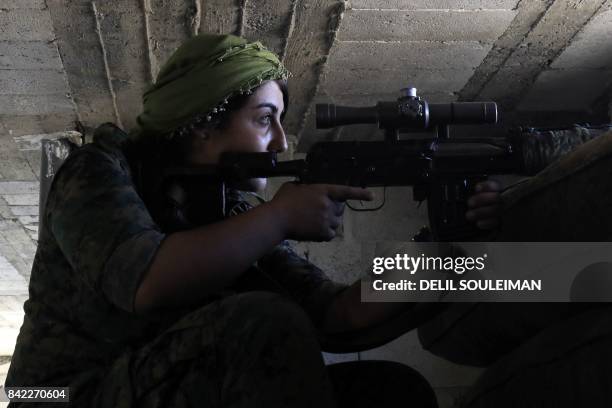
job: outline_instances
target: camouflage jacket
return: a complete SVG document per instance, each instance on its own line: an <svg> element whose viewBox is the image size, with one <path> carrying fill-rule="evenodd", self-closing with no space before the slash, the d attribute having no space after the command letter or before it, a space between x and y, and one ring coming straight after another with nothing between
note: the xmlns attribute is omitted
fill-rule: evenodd
<svg viewBox="0 0 612 408"><path fill-rule="evenodd" d="M25 315L6 382L6 386L71 386L71 395L85 392L119 355L149 342L189 310L174 310L144 316L133 313L135 293L144 274L166 234L152 218L134 183L131 156L124 154L128 136L116 128L107 128L105 137L72 152L55 177L47 200L40 237L31 275L28 299L24 306ZM243 274L243 278L235 285L203 302L245 290L260 289L271 290L291 297L307 311L315 322L321 318L329 302L344 287L329 280L321 270L295 254L287 244L283 243Z"/></svg>

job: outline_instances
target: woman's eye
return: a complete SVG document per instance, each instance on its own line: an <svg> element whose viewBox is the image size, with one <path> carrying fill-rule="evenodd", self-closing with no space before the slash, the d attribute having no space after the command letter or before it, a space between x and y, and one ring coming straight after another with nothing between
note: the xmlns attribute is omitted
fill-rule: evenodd
<svg viewBox="0 0 612 408"><path fill-rule="evenodd" d="M268 125L271 123L272 119L272 115L264 115L266 116L262 116L259 120L260 124L264 125Z"/></svg>

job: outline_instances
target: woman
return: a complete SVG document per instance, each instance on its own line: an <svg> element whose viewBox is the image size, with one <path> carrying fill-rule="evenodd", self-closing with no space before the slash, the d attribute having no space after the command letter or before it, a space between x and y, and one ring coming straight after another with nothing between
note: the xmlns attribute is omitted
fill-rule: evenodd
<svg viewBox="0 0 612 408"><path fill-rule="evenodd" d="M294 253L284 240L330 240L340 224L345 199L371 200L369 191L345 186L284 184L271 201L251 209L237 190L262 191L267 180L255 179L227 188L219 183L161 183L161 174L171 166L216 164L223 152L282 152L288 147L281 122L288 101L285 82L288 73L275 56L260 45L232 36L200 35L183 44L162 69L155 84L144 94L144 110L138 119L139 128L129 137L109 124L98 129L94 142L71 155L55 178L45 209L45 220L30 281L30 297L25 306L26 314L7 379L7 386L70 386L73 406L101 407L162 406L266 407L391 406L401 386L402 400L410 406L436 406L434 395L425 380L413 370L395 363L343 365L326 369L321 358L318 334L366 328L399 312L384 305L376 309L360 303L359 283L347 288L330 281L323 272ZM362 383L348 380L361 377Z"/></svg>

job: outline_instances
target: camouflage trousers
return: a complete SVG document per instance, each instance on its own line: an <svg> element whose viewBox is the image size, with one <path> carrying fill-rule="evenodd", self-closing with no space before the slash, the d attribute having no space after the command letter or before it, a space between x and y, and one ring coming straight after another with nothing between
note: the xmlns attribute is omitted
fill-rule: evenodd
<svg viewBox="0 0 612 408"><path fill-rule="evenodd" d="M82 402L83 406L100 408L141 407L267 407L318 407L437 407L433 391L425 379L411 368L392 362L352 362L329 366L324 365L316 332L310 320L300 307L276 294L265 292L246 292L216 301L187 315L144 348L128 352L115 362L88 402Z"/></svg>

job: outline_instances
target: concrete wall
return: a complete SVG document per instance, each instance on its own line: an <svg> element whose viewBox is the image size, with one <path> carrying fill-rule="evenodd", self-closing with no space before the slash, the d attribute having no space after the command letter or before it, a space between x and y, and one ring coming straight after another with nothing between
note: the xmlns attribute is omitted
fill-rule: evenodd
<svg viewBox="0 0 612 408"><path fill-rule="evenodd" d="M559 55L549 67L539 75L533 86L519 105L520 110L577 111L585 111L589 109L599 95L592 90L599 89L607 89L612 83L612 41L610 41L610 28L612 24L612 3L601 8L575 36L572 41Z"/></svg>

